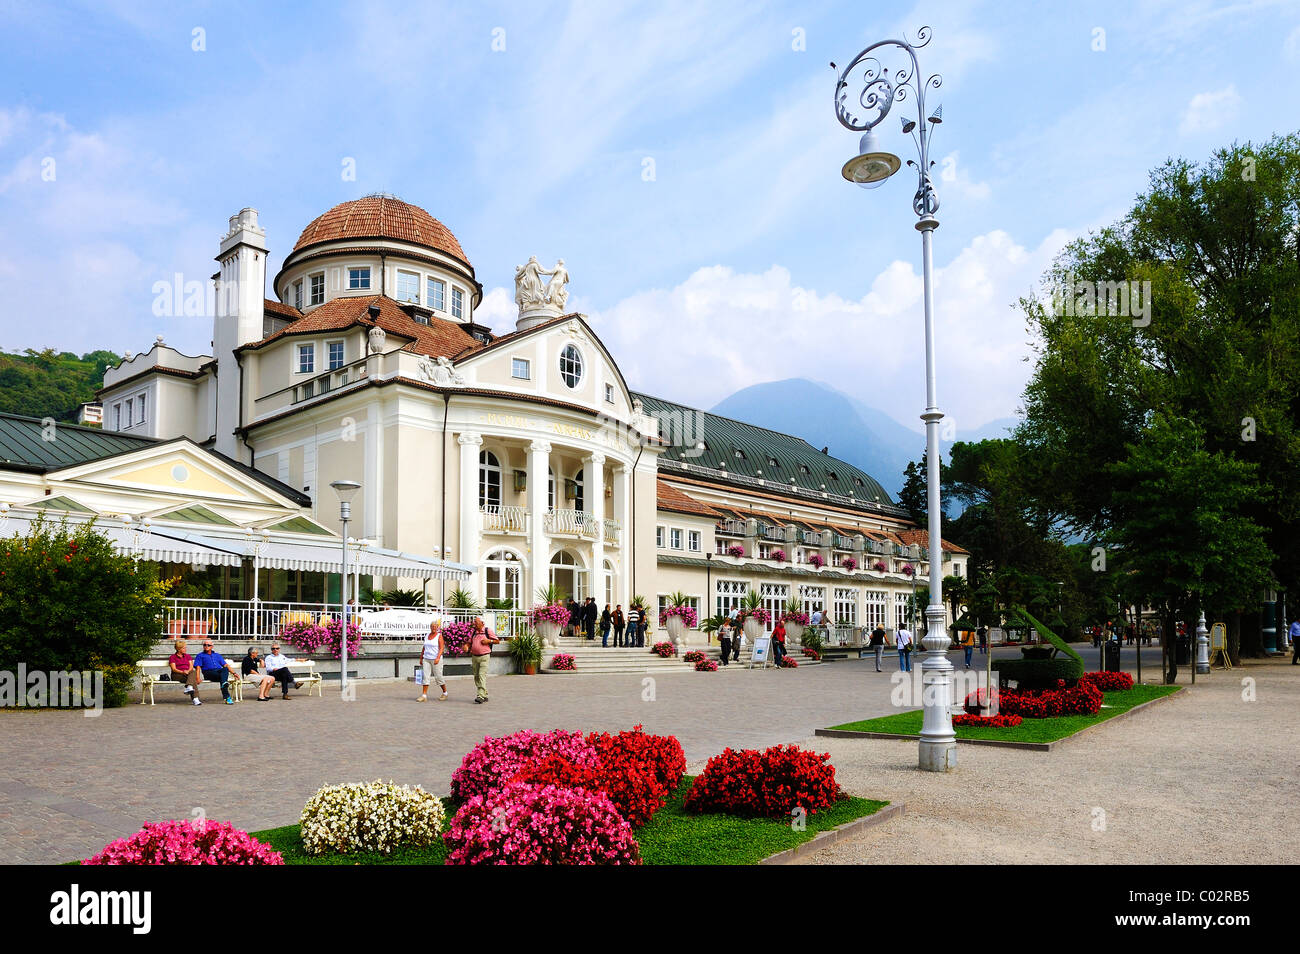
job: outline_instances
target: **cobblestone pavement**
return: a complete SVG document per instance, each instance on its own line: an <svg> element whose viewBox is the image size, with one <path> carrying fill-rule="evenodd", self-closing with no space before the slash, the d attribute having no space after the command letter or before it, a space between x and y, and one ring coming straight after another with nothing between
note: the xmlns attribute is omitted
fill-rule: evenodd
<svg viewBox="0 0 1300 954"><path fill-rule="evenodd" d="M463 754L484 737L523 729L620 730L642 722L648 731L677 734L693 767L727 747L763 746L808 738L815 728L890 712L888 676L857 660L795 670L693 672L655 674L653 701L646 701L642 674L583 674L492 677L490 703L473 705L474 687L469 677L449 677L450 700L417 704L415 685L407 682L357 682L356 702L343 703L336 687L326 687L322 698L299 693L261 705L250 691L241 705L224 706L215 687L204 688L205 705L193 708L173 689L156 693L157 707L131 705L91 718L70 711L0 710L0 863L50 863L88 856L115 838L135 832L144 821L192 817L196 811L251 831L295 822L306 799L321 785L383 777L445 794Z"/></svg>
<svg viewBox="0 0 1300 954"><path fill-rule="evenodd" d="M1293 821L1300 798L1300 670L1287 660L1249 661L1238 670L1199 676L1195 687L1123 720L1096 729L1047 753L958 745L958 770L950 774L923 773L916 769L916 742L818 739L811 743L830 753L841 783L851 790L907 803L904 818L837 843L801 862L811 864L995 864L999 863L1172 864L1294 864L1300 844ZM1188 687L1191 677L1184 668L1178 681Z"/></svg>

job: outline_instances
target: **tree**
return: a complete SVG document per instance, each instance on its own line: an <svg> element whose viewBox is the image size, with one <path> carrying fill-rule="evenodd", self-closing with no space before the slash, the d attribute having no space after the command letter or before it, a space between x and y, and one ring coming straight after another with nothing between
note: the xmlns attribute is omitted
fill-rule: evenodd
<svg viewBox="0 0 1300 954"><path fill-rule="evenodd" d="M1126 458L1108 467L1115 485L1114 526L1108 539L1123 553L1130 593L1146 594L1148 602L1161 608L1164 616L1165 682L1174 683L1177 677L1176 653L1170 650L1179 611L1190 621L1202 605L1211 611L1230 609L1249 599L1261 580L1267 579L1270 556L1262 529L1245 513L1243 504L1257 493L1256 465L1204 447L1204 433L1192 421L1157 413L1139 443L1128 445Z"/></svg>
<svg viewBox="0 0 1300 954"><path fill-rule="evenodd" d="M1069 246L1044 279L1057 298L1051 307L1034 298L1021 301L1039 348L1035 369L1024 396L1025 421L1015 435L1023 443L1029 493L1052 523L1087 538L1108 539L1132 513L1117 511L1119 483L1134 476L1119 465L1134 459L1132 449L1172 423L1154 424L1157 413L1190 423L1203 439L1199 461L1225 469L1229 460L1254 465L1255 487L1228 510L1263 530L1270 572L1233 582L1243 590L1240 605L1258 604L1270 576L1295 593L1300 582L1300 233L1300 136L1293 134L1221 149L1202 165L1173 159L1153 172L1149 188L1123 220ZM1206 587L1225 585L1225 574L1210 566ZM1241 493L1248 480L1230 483Z"/></svg>
<svg viewBox="0 0 1300 954"><path fill-rule="evenodd" d="M138 664L160 637L160 619L169 582L158 580L153 566L118 554L109 539L94 529L93 522L69 526L67 519L53 525L41 514L27 536L0 540L0 671L15 671L21 662L30 671L61 672L103 671L104 675L104 706L123 705Z"/></svg>

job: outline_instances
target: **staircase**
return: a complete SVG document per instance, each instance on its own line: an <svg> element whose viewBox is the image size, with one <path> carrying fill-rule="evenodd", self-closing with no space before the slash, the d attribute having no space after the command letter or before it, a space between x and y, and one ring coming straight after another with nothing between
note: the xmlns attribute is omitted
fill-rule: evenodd
<svg viewBox="0 0 1300 954"><path fill-rule="evenodd" d="M599 638L591 641L574 637L561 637L557 650L546 649L543 653L541 672L565 674L552 668L551 661L556 653L566 653L574 657L576 673L631 673L692 672L695 664L684 662L681 656L663 658L651 652L652 641L648 640L646 647L601 647ZM732 660L727 667L719 666L718 672L747 669L752 653L747 645L741 652L739 661ZM720 661L720 650L716 642L709 645L687 645L682 651L700 650L715 661ZM820 663L803 655L799 649L791 652L800 668Z"/></svg>

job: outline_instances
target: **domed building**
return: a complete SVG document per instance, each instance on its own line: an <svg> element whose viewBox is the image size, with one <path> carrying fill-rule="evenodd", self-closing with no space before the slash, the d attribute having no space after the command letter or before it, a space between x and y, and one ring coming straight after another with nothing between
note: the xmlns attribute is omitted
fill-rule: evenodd
<svg viewBox="0 0 1300 954"><path fill-rule="evenodd" d="M751 588L774 610L793 599L826 612L847 631L878 622L895 627L914 583L928 574L925 539L871 476L793 437L630 391L616 361L582 315L567 309L567 273L562 260L550 269L531 259L514 274L519 317L514 328L493 330L474 321L484 290L455 233L423 209L388 195L371 195L337 205L308 223L268 284L266 235L253 208L232 216L216 257L213 354L187 357L162 343L106 372L101 396L105 430L156 438L186 437L310 497L312 519L338 529L338 504L329 484L340 479L359 480L350 533L390 550L460 562L477 568L467 585L476 597L531 605L539 588L553 583L570 594L626 608L635 594L662 605L672 592L686 593L702 617L729 610ZM965 551L945 543L944 573L964 573ZM376 577L374 586L403 586L408 580Z"/></svg>

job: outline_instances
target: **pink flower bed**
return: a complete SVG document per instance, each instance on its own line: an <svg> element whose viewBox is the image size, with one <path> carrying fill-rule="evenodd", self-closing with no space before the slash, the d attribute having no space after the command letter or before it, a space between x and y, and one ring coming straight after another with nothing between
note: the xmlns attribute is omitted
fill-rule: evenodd
<svg viewBox="0 0 1300 954"><path fill-rule="evenodd" d="M580 733L556 729L544 734L523 730L501 738L488 737L464 756L461 765L452 775L450 793L455 800L464 801L476 795L482 795L501 787L529 764L544 760L553 753L580 767L599 767L600 761L596 749L586 741Z"/></svg>
<svg viewBox="0 0 1300 954"><path fill-rule="evenodd" d="M226 822L194 821L186 819L145 824L142 830L126 838L109 843L100 853L83 861L83 865L283 865L284 861L280 853Z"/></svg>
<svg viewBox="0 0 1300 954"><path fill-rule="evenodd" d="M342 644L342 619L332 619L324 624L297 622L284 625L281 630L281 637L296 648L308 653L325 652L335 659L341 658ZM359 654L361 643L360 628L354 623L349 623L347 646L349 656L353 657Z"/></svg>
<svg viewBox="0 0 1300 954"><path fill-rule="evenodd" d="M629 825L606 794L585 789L513 782L499 790L472 796L456 814L444 838L450 850L447 864L578 865L601 864L640 864L639 846Z"/></svg>
<svg viewBox="0 0 1300 954"><path fill-rule="evenodd" d="M718 670L718 663L712 659L706 658L701 658L695 662L695 671L714 672Z"/></svg>

